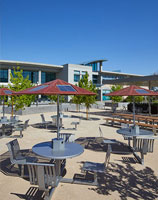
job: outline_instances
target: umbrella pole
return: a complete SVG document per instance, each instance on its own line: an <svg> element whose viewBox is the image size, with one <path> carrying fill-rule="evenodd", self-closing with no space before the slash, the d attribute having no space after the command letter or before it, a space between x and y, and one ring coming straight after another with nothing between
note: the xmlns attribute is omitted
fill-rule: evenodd
<svg viewBox="0 0 158 200"><path fill-rule="evenodd" d="M11 96L12 106L12 112L11 116L13 117L13 98Z"/></svg>
<svg viewBox="0 0 158 200"><path fill-rule="evenodd" d="M61 138L60 137L60 133L59 122L60 119L58 118L60 118L59 113L59 95L57 95L57 139Z"/></svg>
<svg viewBox="0 0 158 200"><path fill-rule="evenodd" d="M133 95L133 121L135 127L135 97Z"/></svg>
<svg viewBox="0 0 158 200"><path fill-rule="evenodd" d="M149 105L148 103L149 107L149 116L151 116L151 99L149 95Z"/></svg>
<svg viewBox="0 0 158 200"><path fill-rule="evenodd" d="M4 95L3 97L3 119L4 117L5 112L4 107Z"/></svg>

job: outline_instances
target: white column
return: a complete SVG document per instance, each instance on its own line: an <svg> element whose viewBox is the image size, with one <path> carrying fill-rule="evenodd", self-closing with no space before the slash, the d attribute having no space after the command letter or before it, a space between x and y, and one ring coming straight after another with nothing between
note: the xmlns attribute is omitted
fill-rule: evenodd
<svg viewBox="0 0 158 200"><path fill-rule="evenodd" d="M102 62L100 62L100 68L99 70L101 73L102 69Z"/></svg>
<svg viewBox="0 0 158 200"><path fill-rule="evenodd" d="M41 84L41 70L39 70L38 73L38 84Z"/></svg>
<svg viewBox="0 0 158 200"><path fill-rule="evenodd" d="M11 83L10 79L11 79L10 73L11 75L11 69L9 67L8 72L8 83Z"/></svg>
<svg viewBox="0 0 158 200"><path fill-rule="evenodd" d="M39 70L38 73L38 85L42 84L41 83L41 73L42 75L41 70ZM38 95L38 98L41 98L41 95Z"/></svg>

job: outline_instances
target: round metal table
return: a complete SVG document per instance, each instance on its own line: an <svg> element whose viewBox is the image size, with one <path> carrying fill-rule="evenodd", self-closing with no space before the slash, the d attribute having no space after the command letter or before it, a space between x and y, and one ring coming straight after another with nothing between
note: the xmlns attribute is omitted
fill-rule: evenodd
<svg viewBox="0 0 158 200"><path fill-rule="evenodd" d="M118 130L117 129L117 133L124 135L128 137L129 135L129 137L142 136L151 136L155 134L151 131L142 129L139 129L139 134L136 134L136 132L131 132L131 128L122 128Z"/></svg>
<svg viewBox="0 0 158 200"><path fill-rule="evenodd" d="M133 154L138 161L142 164L144 163L144 156L143 152L139 152L141 153L141 158L140 158L135 150L137 149L136 146L137 148L137 143L136 138L140 136L141 137L145 137L147 138L151 136L151 137L155 134L151 131L146 130L142 129L139 129L139 133L136 133L136 129L133 129L133 130L130 128L122 128L118 130L117 129L117 133L122 135L126 137L127 137L128 141L129 148L131 148L131 149L133 153ZM133 147L131 147L130 143L130 139L132 139L133 143Z"/></svg>
<svg viewBox="0 0 158 200"><path fill-rule="evenodd" d="M84 152L84 148L80 145L76 143L71 143L67 142L66 141L64 150L53 150L52 147L52 141L48 141L50 142L44 142L37 144L33 146L32 151L36 154L43 157L51 159L54 159L56 164L56 172L57 176L60 176L61 174L61 164L64 158L65 159L70 158L78 156Z"/></svg>
<svg viewBox="0 0 158 200"><path fill-rule="evenodd" d="M33 152L40 156L52 159L54 159L58 160L70 158L78 156L84 152L84 148L80 145L76 143L65 143L65 149L63 150L58 151L54 151L52 148L52 142L50 141L48 142L44 142L34 145L32 149Z"/></svg>

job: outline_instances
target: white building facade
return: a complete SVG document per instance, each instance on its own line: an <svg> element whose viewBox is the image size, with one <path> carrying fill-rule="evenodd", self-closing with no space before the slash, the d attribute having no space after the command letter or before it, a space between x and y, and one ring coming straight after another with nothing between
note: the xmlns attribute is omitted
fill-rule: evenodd
<svg viewBox="0 0 158 200"><path fill-rule="evenodd" d="M107 80L123 78L136 77L140 77L140 75L132 74L127 74L119 72L115 72L105 71L102 70L102 65L105 60L97 60L85 63L79 64L52 65L37 63L28 62L14 61L0 60L0 86L7 86L10 81L10 74L13 73L14 68L21 67L19 68L23 70L23 76L26 77L28 76L32 83L36 84L40 84L51 81L57 79L61 79L68 82L73 84L77 84L80 79L84 76L86 72L89 74L89 80L90 80L95 84L98 89L98 100L102 101L105 100L103 95L104 93L108 93L110 89L110 85L102 85L102 81L105 79Z"/></svg>

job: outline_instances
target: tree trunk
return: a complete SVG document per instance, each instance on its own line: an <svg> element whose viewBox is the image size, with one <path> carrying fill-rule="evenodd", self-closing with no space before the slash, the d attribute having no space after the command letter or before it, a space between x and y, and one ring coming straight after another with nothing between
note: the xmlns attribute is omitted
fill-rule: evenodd
<svg viewBox="0 0 158 200"><path fill-rule="evenodd" d="M12 111L11 116L13 116L13 99L12 102Z"/></svg>
<svg viewBox="0 0 158 200"><path fill-rule="evenodd" d="M78 113L79 111L79 104L76 104L76 109Z"/></svg>
<svg viewBox="0 0 158 200"><path fill-rule="evenodd" d="M86 117L88 121L88 110L89 110L86 106Z"/></svg>

